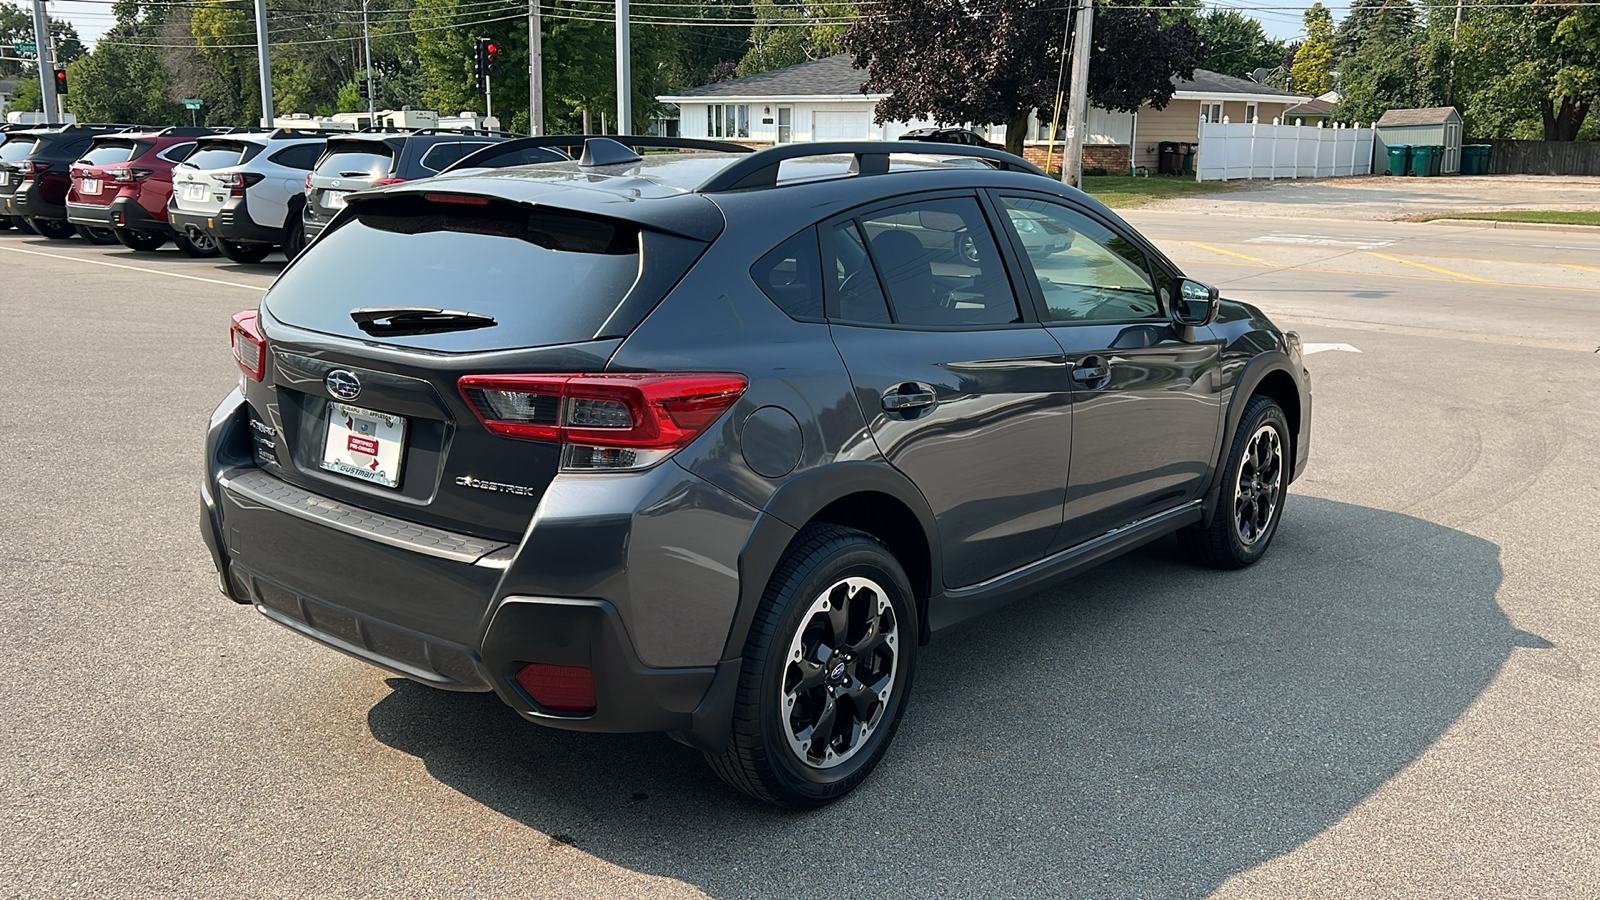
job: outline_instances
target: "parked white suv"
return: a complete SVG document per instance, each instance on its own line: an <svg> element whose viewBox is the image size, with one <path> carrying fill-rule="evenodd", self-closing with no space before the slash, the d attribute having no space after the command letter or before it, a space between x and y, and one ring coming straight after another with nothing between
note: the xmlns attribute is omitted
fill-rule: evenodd
<svg viewBox="0 0 1600 900"><path fill-rule="evenodd" d="M173 170L174 195L169 203L169 219L175 230L193 241L210 240L225 257L240 263L258 263L278 246L292 259L306 243L301 212L306 178L321 154L328 136L337 132L281 128L270 132L236 133L199 139L195 152Z"/></svg>

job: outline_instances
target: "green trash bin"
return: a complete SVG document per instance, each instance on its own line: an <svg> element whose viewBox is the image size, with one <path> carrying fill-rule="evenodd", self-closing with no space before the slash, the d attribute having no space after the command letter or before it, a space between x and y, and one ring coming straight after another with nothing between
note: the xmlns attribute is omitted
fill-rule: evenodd
<svg viewBox="0 0 1600 900"><path fill-rule="evenodd" d="M1402 176L1408 173L1409 158L1411 146L1407 144L1391 144L1387 146L1388 164L1388 173L1392 175L1398 175Z"/></svg>
<svg viewBox="0 0 1600 900"><path fill-rule="evenodd" d="M1435 145L1419 145L1411 148L1410 175L1429 177L1438 175L1443 148Z"/></svg>
<svg viewBox="0 0 1600 900"><path fill-rule="evenodd" d="M1470 175L1483 175L1488 173L1490 157L1492 152L1492 145L1476 144L1463 146L1462 169L1463 174Z"/></svg>

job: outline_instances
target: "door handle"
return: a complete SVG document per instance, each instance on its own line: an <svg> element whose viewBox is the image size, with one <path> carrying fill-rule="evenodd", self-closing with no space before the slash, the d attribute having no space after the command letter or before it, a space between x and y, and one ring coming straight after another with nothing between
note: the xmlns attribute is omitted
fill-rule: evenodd
<svg viewBox="0 0 1600 900"><path fill-rule="evenodd" d="M1108 373L1108 367L1104 365L1089 365L1072 369L1072 377L1074 381L1089 383L1104 379Z"/></svg>
<svg viewBox="0 0 1600 900"><path fill-rule="evenodd" d="M882 405L885 410L892 411L901 411L920 408L930 407L937 401L934 391L918 389L915 385L894 389L882 396ZM907 391L905 387L913 388Z"/></svg>

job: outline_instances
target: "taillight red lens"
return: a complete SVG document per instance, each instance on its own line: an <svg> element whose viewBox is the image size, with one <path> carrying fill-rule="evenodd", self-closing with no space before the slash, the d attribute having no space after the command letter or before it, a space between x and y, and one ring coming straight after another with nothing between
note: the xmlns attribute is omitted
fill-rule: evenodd
<svg viewBox="0 0 1600 900"><path fill-rule="evenodd" d="M312 174L308 173L305 178L304 185L304 191L309 195L312 191Z"/></svg>
<svg viewBox="0 0 1600 900"><path fill-rule="evenodd" d="M590 712L596 708L592 671L588 667L558 665L542 663L528 663L517 672L516 680L541 707L558 712Z"/></svg>
<svg viewBox="0 0 1600 900"><path fill-rule="evenodd" d="M260 182L264 177L262 173L234 172L210 176L223 186L235 190L242 190Z"/></svg>
<svg viewBox="0 0 1600 900"><path fill-rule="evenodd" d="M25 160L18 163L18 170L21 175L31 175L41 173L51 168L51 163L39 162L31 160Z"/></svg>
<svg viewBox="0 0 1600 900"><path fill-rule="evenodd" d="M461 204L466 205L490 205L491 201L487 197L475 195L430 192L423 195L425 200L432 202Z"/></svg>
<svg viewBox="0 0 1600 900"><path fill-rule="evenodd" d="M460 390L484 425L497 435L532 440L558 442L583 451L565 453L563 467L588 470L637 468L654 464L697 438L737 401L749 383L744 376L730 373L609 373L605 374L464 376L459 382Z"/></svg>
<svg viewBox="0 0 1600 900"><path fill-rule="evenodd" d="M231 350L242 371L252 380L258 382L263 379L265 359L265 342L259 330L257 320L258 314L256 310L244 310L233 316L230 337Z"/></svg>
<svg viewBox="0 0 1600 900"><path fill-rule="evenodd" d="M404 183L408 179L395 177L377 179L371 184L374 186L383 186Z"/></svg>

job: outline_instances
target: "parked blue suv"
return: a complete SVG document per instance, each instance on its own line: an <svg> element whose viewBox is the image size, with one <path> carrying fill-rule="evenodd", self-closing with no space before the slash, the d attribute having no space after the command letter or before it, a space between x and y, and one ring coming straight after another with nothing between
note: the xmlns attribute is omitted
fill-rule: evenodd
<svg viewBox="0 0 1600 900"><path fill-rule="evenodd" d="M297 632L408 678L448 690L493 691L531 722L571 730L668 733L702 752L726 782L791 809L822 805L860 784L885 753L904 710L919 647L954 625L1171 532L1209 566L1242 568L1265 554L1283 513L1287 487L1307 463L1312 397L1297 335L1193 280L1104 206L1000 150L890 142L787 145L758 152L635 153L644 140L590 139L581 160L458 172L357 194L231 333L241 383L212 416L201 522L226 595Z"/></svg>

